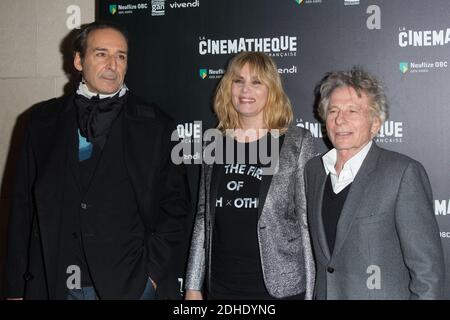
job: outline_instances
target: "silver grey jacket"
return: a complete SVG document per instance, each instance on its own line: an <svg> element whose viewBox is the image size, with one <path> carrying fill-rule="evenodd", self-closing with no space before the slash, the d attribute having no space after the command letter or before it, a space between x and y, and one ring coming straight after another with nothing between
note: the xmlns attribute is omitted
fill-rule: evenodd
<svg viewBox="0 0 450 320"><path fill-rule="evenodd" d="M284 142L280 150L278 171L269 179L263 179L261 184L259 205L257 232L264 283L269 294L276 298L287 297L305 292L305 299L312 299L315 275L315 268L307 222L305 188L304 183L304 167L307 161L313 157L313 139L308 131L299 127L291 126L285 134ZM215 202L219 180L213 170L214 165L203 164L200 181L198 205L194 226L187 271L185 289L190 290L202 290L205 279L210 277L211 240L214 222Z"/></svg>

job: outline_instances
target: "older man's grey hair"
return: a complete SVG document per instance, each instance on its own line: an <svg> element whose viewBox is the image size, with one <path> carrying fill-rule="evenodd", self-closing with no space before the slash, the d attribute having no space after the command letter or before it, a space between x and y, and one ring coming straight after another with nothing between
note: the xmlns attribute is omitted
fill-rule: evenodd
<svg viewBox="0 0 450 320"><path fill-rule="evenodd" d="M319 116L325 121L331 95L334 90L341 87L352 87L360 97L363 91L369 99L369 106L373 113L373 115L379 118L382 125L388 117L388 108L386 96L381 82L373 75L359 67L354 67L348 71L335 71L327 73L320 86L320 97L318 109Z"/></svg>

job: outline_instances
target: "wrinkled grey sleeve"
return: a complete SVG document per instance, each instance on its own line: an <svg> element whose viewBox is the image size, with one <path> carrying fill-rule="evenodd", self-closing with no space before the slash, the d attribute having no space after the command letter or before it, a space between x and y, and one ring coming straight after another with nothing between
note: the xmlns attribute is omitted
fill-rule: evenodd
<svg viewBox="0 0 450 320"><path fill-rule="evenodd" d="M304 169L307 161L311 159L314 155L314 148L313 139L310 133L308 131L303 140L297 166L296 174L295 207L297 212L300 216L301 226L301 231L305 261L304 262L306 274L306 287L305 300L311 300L313 296L313 292L315 281L315 266L312 249L308 224L307 214L306 197L304 173Z"/></svg>
<svg viewBox="0 0 450 320"><path fill-rule="evenodd" d="M201 172L199 192L198 199L198 203L190 249L188 261L188 265L186 275L185 290L196 290L200 291L202 288L205 276L205 203L206 194L205 189L205 164L203 164Z"/></svg>

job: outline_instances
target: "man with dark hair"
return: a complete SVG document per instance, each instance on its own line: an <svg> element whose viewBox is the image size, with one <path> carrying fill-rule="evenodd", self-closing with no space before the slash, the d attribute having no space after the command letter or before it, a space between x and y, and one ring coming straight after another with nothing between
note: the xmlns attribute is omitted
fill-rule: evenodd
<svg viewBox="0 0 450 320"><path fill-rule="evenodd" d="M374 77L358 67L348 71L330 72L320 85L319 115L326 124L327 134L334 148L325 154L311 159L306 166L307 203L310 229L316 261L315 299L439 299L443 297L444 279L444 261L437 223L433 212L431 187L425 170L419 162L401 154L378 147L373 140L388 115L386 97L381 83Z"/></svg>
<svg viewBox="0 0 450 320"><path fill-rule="evenodd" d="M72 95L43 102L32 111L18 167L14 189L14 197L9 222L5 288L7 298L44 299L153 299L158 285L167 274L173 257L172 253L175 246L185 239L190 202L185 167L173 164L170 157L172 145L170 138L174 126L172 120L159 109L138 99L124 84L128 59L128 41L123 31L115 25L104 23L92 23L82 28L74 44L74 66L82 75L77 91Z"/></svg>
<svg viewBox="0 0 450 320"><path fill-rule="evenodd" d="M73 46L73 50L74 54L78 52L83 59L86 54L88 42L88 37L91 32L96 30L109 29L114 30L117 32L121 33L122 36L126 43L127 47L129 46L129 42L128 35L125 29L119 25L109 22L95 22L86 25L78 32L74 40Z"/></svg>

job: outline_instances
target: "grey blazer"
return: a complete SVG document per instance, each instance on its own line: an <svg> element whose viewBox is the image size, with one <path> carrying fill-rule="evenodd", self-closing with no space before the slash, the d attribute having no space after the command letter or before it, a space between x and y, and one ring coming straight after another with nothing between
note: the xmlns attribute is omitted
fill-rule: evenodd
<svg viewBox="0 0 450 320"><path fill-rule="evenodd" d="M317 268L315 295L316 299L438 299L442 297L444 282L444 261L438 226L433 213L431 187L425 170L420 163L404 155L380 148L374 142L357 175L351 186L338 223L334 249L331 255L328 247L322 220L322 202L324 187L327 177L320 157L315 157L306 164L306 173L307 199L310 228Z"/></svg>
<svg viewBox="0 0 450 320"><path fill-rule="evenodd" d="M270 295L276 298L291 296L305 292L305 299L312 299L315 275L315 270L307 222L305 190L304 185L304 167L306 163L313 155L313 141L309 132L301 128L292 126L285 134L284 142L281 148L279 158L279 170L271 178L262 180L260 191L260 205L258 209L259 217L257 231L264 282ZM198 209L196 215L186 277L186 289L195 290L202 290L205 279L209 289L211 245L215 209L214 205L218 187L220 173L214 170L212 165L203 164L202 168L199 195Z"/></svg>

